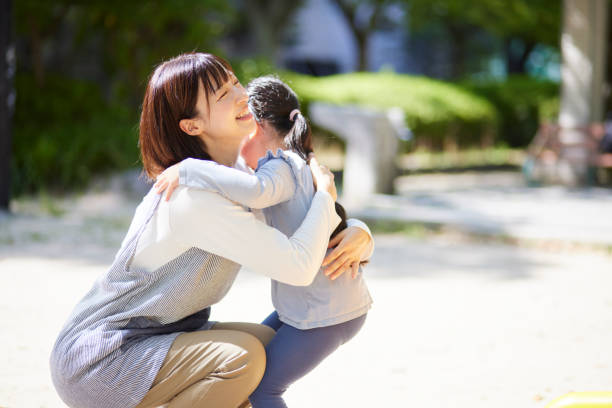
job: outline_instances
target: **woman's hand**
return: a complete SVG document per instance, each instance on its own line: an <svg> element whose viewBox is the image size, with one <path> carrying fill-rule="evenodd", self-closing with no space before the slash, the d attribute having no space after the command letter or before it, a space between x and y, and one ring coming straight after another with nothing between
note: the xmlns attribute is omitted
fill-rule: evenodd
<svg viewBox="0 0 612 408"><path fill-rule="evenodd" d="M371 237L367 232L358 227L348 227L337 234L329 243L328 248L336 248L325 257L322 264L325 275L334 280L350 269L352 273L352 279L356 278L359 270L360 261L365 253L370 247L370 243Z"/></svg>
<svg viewBox="0 0 612 408"><path fill-rule="evenodd" d="M334 181L334 176L328 168L324 166L319 164L316 158L313 153L310 153L308 157L309 157L309 165L312 173L315 186L318 191L327 191L332 197L335 202L337 199L337 193Z"/></svg>
<svg viewBox="0 0 612 408"><path fill-rule="evenodd" d="M169 200L171 195L176 188L179 184L179 162L169 167L156 177L156 182L154 185L158 194L162 193L166 190L165 198L167 202Z"/></svg>

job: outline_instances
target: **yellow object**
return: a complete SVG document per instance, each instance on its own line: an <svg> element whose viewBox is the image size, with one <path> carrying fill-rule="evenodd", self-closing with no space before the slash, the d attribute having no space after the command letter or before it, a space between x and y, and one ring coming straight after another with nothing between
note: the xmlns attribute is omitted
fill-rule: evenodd
<svg viewBox="0 0 612 408"><path fill-rule="evenodd" d="M546 408L612 408L612 391L608 392L573 392L556 399L547 405Z"/></svg>

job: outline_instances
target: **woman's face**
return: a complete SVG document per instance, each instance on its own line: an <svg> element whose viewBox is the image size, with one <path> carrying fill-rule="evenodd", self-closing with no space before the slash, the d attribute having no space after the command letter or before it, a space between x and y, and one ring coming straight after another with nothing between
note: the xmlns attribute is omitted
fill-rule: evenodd
<svg viewBox="0 0 612 408"><path fill-rule="evenodd" d="M248 108L248 98L245 90L235 76L231 75L228 81L220 86L216 91L208 96L208 104L202 83L198 93L197 110L203 122L203 139L208 148L213 150L221 145L225 149L235 149L236 155L244 138L255 130L255 122ZM214 150L211 154L214 158Z"/></svg>

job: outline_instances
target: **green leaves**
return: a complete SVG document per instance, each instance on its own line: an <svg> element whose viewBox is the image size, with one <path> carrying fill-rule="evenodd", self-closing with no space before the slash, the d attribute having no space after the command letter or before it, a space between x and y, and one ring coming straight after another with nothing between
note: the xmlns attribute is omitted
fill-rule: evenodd
<svg viewBox="0 0 612 408"><path fill-rule="evenodd" d="M454 138L459 146L465 147L477 145L485 139L500 144L523 148L531 141L541 120L551 120L557 115L559 85L553 82L521 76L513 76L504 81L467 81L459 83L450 83L417 76L381 72L377 73L357 73L323 77L313 77L286 72L282 76L299 95L306 110L309 103L316 101L338 104L352 104L371 107L375 109L384 109L397 106L404 110L407 124L412 130L418 143L440 148L448 137Z"/></svg>
<svg viewBox="0 0 612 408"><path fill-rule="evenodd" d="M287 73L282 75L297 93L305 105L315 100L335 104L352 104L371 107L377 109L385 109L398 106L404 110L407 124L413 131L417 139L428 139L438 146L449 133L468 145L478 142L484 135L497 127L497 112L492 104L480 97L457 85L423 77L382 72L380 73L356 73L317 78L291 73Z"/></svg>
<svg viewBox="0 0 612 408"><path fill-rule="evenodd" d="M133 167L138 163L137 130L138 117L135 112L106 102L101 94L99 86L95 83L53 75L48 75L43 88L39 88L30 74L19 74L16 79L18 94L16 104L12 164L13 193L18 194L48 188L63 190L83 186L88 182L93 174L110 170Z"/></svg>
<svg viewBox="0 0 612 408"><path fill-rule="evenodd" d="M17 194L46 187L64 189L83 186L95 173L135 166L138 162L137 132L138 110L148 78L155 65L178 54L195 50L217 53L216 45L229 28L236 15L231 2L216 0L133 1L129 0L18 0L14 4L18 52L18 73L15 85L17 97L14 127L12 166L13 192Z"/></svg>
<svg viewBox="0 0 612 408"><path fill-rule="evenodd" d="M108 87L118 92L118 97L127 97L135 107L140 102L146 79L156 64L178 54L195 50L218 53L217 44L235 18L236 12L228 2L217 0L129 1L119 0L61 1L21 0L15 3L15 16L18 34L29 46L29 53L19 68L36 71L39 84L44 84L44 74L66 68L45 50L60 50L77 64L83 65L83 55L89 53L94 58L103 62L103 75L111 82Z"/></svg>
<svg viewBox="0 0 612 408"><path fill-rule="evenodd" d="M561 18L561 1L557 0L481 0L474 2L467 2L463 0L406 0L409 10L410 20L412 27L418 30L429 24L437 22L445 24L460 24L480 27L493 34L503 39L510 38L519 38L527 42L541 43L557 47L559 41Z"/></svg>

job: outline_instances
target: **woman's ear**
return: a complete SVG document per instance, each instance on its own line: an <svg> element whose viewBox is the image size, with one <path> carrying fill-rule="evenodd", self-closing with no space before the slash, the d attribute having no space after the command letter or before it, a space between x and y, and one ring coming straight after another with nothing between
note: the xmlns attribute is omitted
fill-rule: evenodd
<svg viewBox="0 0 612 408"><path fill-rule="evenodd" d="M203 127L201 121L197 119L183 119L179 121L179 126L181 130L189 135L194 136L199 136L203 131Z"/></svg>

